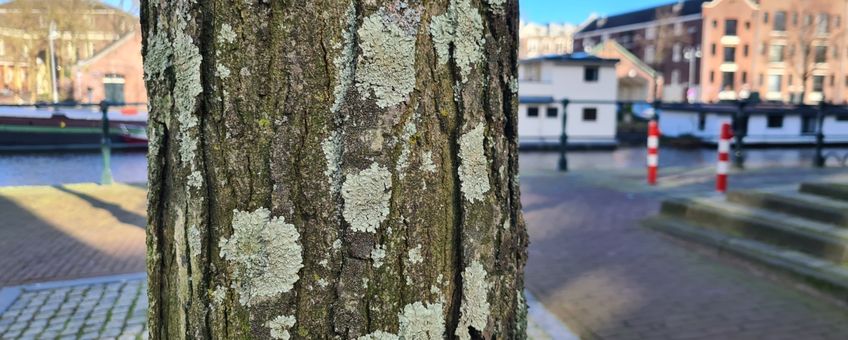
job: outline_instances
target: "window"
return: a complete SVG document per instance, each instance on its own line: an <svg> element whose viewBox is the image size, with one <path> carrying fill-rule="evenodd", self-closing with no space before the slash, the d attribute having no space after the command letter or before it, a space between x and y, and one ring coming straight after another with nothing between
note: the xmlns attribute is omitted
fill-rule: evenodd
<svg viewBox="0 0 848 340"><path fill-rule="evenodd" d="M821 75L814 75L813 78L813 92L823 92L824 82L824 80L825 76Z"/></svg>
<svg viewBox="0 0 848 340"><path fill-rule="evenodd" d="M792 15L792 22L793 26L798 26L798 14L797 12L793 12Z"/></svg>
<svg viewBox="0 0 848 340"><path fill-rule="evenodd" d="M782 88L782 75L776 74L771 74L768 78L768 92L781 92Z"/></svg>
<svg viewBox="0 0 848 340"><path fill-rule="evenodd" d="M657 34L657 27L655 26L651 26L647 28L646 29L645 34L645 38L648 39L655 39Z"/></svg>
<svg viewBox="0 0 848 340"><path fill-rule="evenodd" d="M774 15L774 23L773 30L779 32L785 32L786 30L786 12L784 11L777 11Z"/></svg>
<svg viewBox="0 0 848 340"><path fill-rule="evenodd" d="M741 82L744 84L748 83L747 82L747 72L745 71L742 72Z"/></svg>
<svg viewBox="0 0 848 340"><path fill-rule="evenodd" d="M703 112L699 112L698 115L698 129L701 131L705 130L706 124L706 114Z"/></svg>
<svg viewBox="0 0 848 340"><path fill-rule="evenodd" d="M711 55L714 56L716 55L717 47L715 43L714 43L712 44L711 45Z"/></svg>
<svg viewBox="0 0 848 340"><path fill-rule="evenodd" d="M683 34L683 24L680 22L678 22L674 24L674 34L677 36L679 36Z"/></svg>
<svg viewBox="0 0 848 340"><path fill-rule="evenodd" d="M710 83L714 83L715 81L715 75L714 71L710 71L709 78Z"/></svg>
<svg viewBox="0 0 848 340"><path fill-rule="evenodd" d="M767 127L771 129L778 129L783 127L783 115L772 114L767 116Z"/></svg>
<svg viewBox="0 0 848 340"><path fill-rule="evenodd" d="M584 81L587 82L597 82L599 78L599 68L596 66L588 66L584 67Z"/></svg>
<svg viewBox="0 0 848 340"><path fill-rule="evenodd" d="M734 84L735 72L722 72L722 85L721 83L722 90L727 91L732 91L734 87Z"/></svg>
<svg viewBox="0 0 848 340"><path fill-rule="evenodd" d="M770 45L769 50L769 62L783 62L784 60L784 54L785 46L783 45Z"/></svg>
<svg viewBox="0 0 848 340"><path fill-rule="evenodd" d="M535 106L531 106L527 108L527 116L530 117L538 117L539 115L539 108Z"/></svg>
<svg viewBox="0 0 848 340"><path fill-rule="evenodd" d="M745 29L748 30L749 30L751 25L750 21L746 21L745 24Z"/></svg>
<svg viewBox="0 0 848 340"><path fill-rule="evenodd" d="M717 20L713 20L712 22L712 26L713 28L717 28Z"/></svg>
<svg viewBox="0 0 848 340"><path fill-rule="evenodd" d="M829 15L825 13L824 13L817 15L816 29L816 33L819 34L826 34L828 33Z"/></svg>
<svg viewBox="0 0 848 340"><path fill-rule="evenodd" d="M817 127L817 120L815 116L802 116L801 119L802 119L801 134L808 135L816 133Z"/></svg>
<svg viewBox="0 0 848 340"><path fill-rule="evenodd" d="M835 77L836 76L832 75L830 77L830 85L832 88L835 84Z"/></svg>
<svg viewBox="0 0 848 340"><path fill-rule="evenodd" d="M748 57L749 53L749 45L745 44L747 45L744 45L743 49L743 53L744 57Z"/></svg>
<svg viewBox="0 0 848 340"><path fill-rule="evenodd" d="M764 12L764 23L768 23L769 21L769 14L768 12Z"/></svg>
<svg viewBox="0 0 848 340"><path fill-rule="evenodd" d="M649 64L653 64L655 60L655 50L654 46L651 45L646 47L645 52L644 61Z"/></svg>
<svg viewBox="0 0 848 340"><path fill-rule="evenodd" d="M680 82L679 70L672 70L670 80L672 81L669 83L674 84L679 84Z"/></svg>
<svg viewBox="0 0 848 340"><path fill-rule="evenodd" d="M122 103L125 101L124 92L124 88L125 80L123 75L113 74L107 74L103 79L104 86L105 100L112 103Z"/></svg>
<svg viewBox="0 0 848 340"><path fill-rule="evenodd" d="M735 54L736 48L734 47L724 47L724 62L728 63L732 63L735 62Z"/></svg>
<svg viewBox="0 0 848 340"><path fill-rule="evenodd" d="M593 121L591 122L597 121L597 108L583 108L582 114L583 116L583 121L588 121L586 122Z"/></svg>
<svg viewBox="0 0 848 340"><path fill-rule="evenodd" d="M675 62L679 62L681 58L681 47L680 43L675 43L673 46L672 57L672 61Z"/></svg>
<svg viewBox="0 0 848 340"><path fill-rule="evenodd" d="M735 19L729 19L725 20L725 35L728 36L736 36L737 34L737 20Z"/></svg>
<svg viewBox="0 0 848 340"><path fill-rule="evenodd" d="M546 111L546 116L550 118L556 118L558 115L558 108L556 107L548 107Z"/></svg>
<svg viewBox="0 0 848 340"><path fill-rule="evenodd" d="M819 63L824 63L826 62L827 52L827 47L825 46L815 46L814 54L814 62Z"/></svg>

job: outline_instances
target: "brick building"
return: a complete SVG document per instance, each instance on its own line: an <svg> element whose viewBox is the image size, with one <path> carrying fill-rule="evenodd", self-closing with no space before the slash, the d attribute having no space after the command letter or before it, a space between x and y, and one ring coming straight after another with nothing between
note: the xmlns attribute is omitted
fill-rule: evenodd
<svg viewBox="0 0 848 340"><path fill-rule="evenodd" d="M52 83L50 70L54 69L59 87L58 100L82 100L87 96L80 96L80 89L104 87L103 83L80 84L75 65L92 58L116 43L134 34L138 27L138 18L117 8L92 0L26 0L0 1L0 103L27 103L42 100L52 100ZM55 27L53 34L56 65L52 68L49 47L51 26ZM139 41L135 54L140 54L141 45ZM130 55L116 56L116 58L134 58Z"/></svg>
<svg viewBox="0 0 848 340"><path fill-rule="evenodd" d="M661 99L665 101L684 101L690 88L694 91L698 89L700 70L700 63L697 56L701 41L702 20L701 7L708 0L688 0L605 17L598 17L591 20L574 35L574 48L578 51L591 51L606 41L613 40L647 65L657 71L656 75L663 78L659 82L665 85L656 92L662 94Z"/></svg>
<svg viewBox="0 0 848 340"><path fill-rule="evenodd" d="M143 61L141 53L142 37L139 31L132 31L119 40L106 47L90 58L80 61L74 68L74 90L73 97L79 102L90 102L97 103L103 100L112 102L147 103L147 95L143 77Z"/></svg>
<svg viewBox="0 0 848 340"><path fill-rule="evenodd" d="M740 0L715 0L703 5L703 43L702 76L704 81L701 99L710 102L719 100L743 98L754 92L759 93L761 100L792 102L803 102L814 103L823 100L842 103L848 99L848 40L844 20L848 13L848 6L844 0L766 0L762 1Z"/></svg>

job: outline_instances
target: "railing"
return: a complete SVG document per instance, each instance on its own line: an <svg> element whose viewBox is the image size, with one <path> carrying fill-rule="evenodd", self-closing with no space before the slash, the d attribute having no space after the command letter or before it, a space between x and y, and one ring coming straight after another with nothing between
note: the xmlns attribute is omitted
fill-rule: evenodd
<svg viewBox="0 0 848 340"><path fill-rule="evenodd" d="M701 114L725 115L730 117L733 134L733 144L732 156L733 164L736 168L744 169L745 163L745 141L748 136L748 119L753 116L764 116L779 115L784 117L796 115L802 117L815 118L815 127L810 135L814 136L815 155L813 161L813 167L824 167L828 159L833 159L843 166L848 166L848 153L842 154L835 150L825 151L829 145L826 141L826 137L844 137L848 140L848 135L825 135L824 124L826 117L837 117L841 120L848 120L848 107L826 103L822 103L818 105L801 105L758 103L750 103L745 101L711 104L672 103L637 101L583 100L575 100L565 99L561 101L563 108L563 114L561 119L562 129L559 146L559 170L568 172L568 164L567 153L569 137L567 133L567 123L568 105L575 104L617 105L620 111L622 107L629 105L650 105L654 111L649 120L661 120L663 111L694 112Z"/></svg>
<svg viewBox="0 0 848 340"><path fill-rule="evenodd" d="M100 147L102 156L103 166L101 177L101 184L107 185L113 182L110 163L112 146L110 129L109 112L110 107L122 107L143 106L147 103L119 103L104 101L98 103L89 103L85 104L75 103L54 103L22 104L14 104L10 105L0 104L0 108L6 107L11 108L40 108L45 107L57 110L61 108L83 108L98 109L101 115L101 130Z"/></svg>

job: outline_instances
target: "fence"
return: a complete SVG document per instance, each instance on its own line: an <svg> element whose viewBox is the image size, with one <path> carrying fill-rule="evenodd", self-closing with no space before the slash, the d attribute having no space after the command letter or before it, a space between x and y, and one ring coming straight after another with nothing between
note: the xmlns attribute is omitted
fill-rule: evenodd
<svg viewBox="0 0 848 340"><path fill-rule="evenodd" d="M138 116L139 112L138 107L146 107L146 103L112 103L104 101L100 103L80 104L76 103L50 103L30 105L0 105L0 135L6 135L0 141L3 150L11 151L31 149L35 150L57 148L84 147L88 144L63 144L64 141L81 141L85 143L92 142L98 137L103 163L103 168L101 176L101 184L112 184L112 178L110 161L114 135L118 132L123 137L122 141L140 146L146 146L146 115ZM115 124L111 121L118 117L122 117L128 121ZM62 141L55 141L59 145L50 145L51 141L49 135ZM110 108L123 108L120 113L110 112ZM28 141L34 145L27 145ZM119 128L121 131L112 131Z"/></svg>
<svg viewBox="0 0 848 340"><path fill-rule="evenodd" d="M661 127L665 116L670 116L674 113L696 113L701 121L708 115L730 120L733 132L732 155L733 165L738 168L744 168L745 160L745 149L747 144L754 145L764 140L786 138L782 143L791 142L798 144L812 144L815 148L813 167L824 167L828 159L833 159L843 165L848 165L848 153L842 154L835 150L826 150L833 146L848 144L848 107L826 103L815 105L801 105L762 103L736 102L709 104L672 103L636 101L574 100L565 99L560 102L563 108L558 149L560 154L559 169L564 172L568 170L567 154L569 142L573 136L568 136L568 105L615 105L617 121L629 115L637 120L642 119L659 120ZM757 135L749 135L749 123L752 117L770 122L780 118L799 116L800 126L797 138L790 135L783 136L771 134ZM714 129L701 129L711 131L693 136L699 144L713 140L717 143L719 135L719 128L717 123ZM841 129L825 129L825 122L829 117L836 122L845 122ZM636 106L648 107L649 114L641 116L633 115L632 110L626 110ZM753 142L749 141L749 137L756 137Z"/></svg>

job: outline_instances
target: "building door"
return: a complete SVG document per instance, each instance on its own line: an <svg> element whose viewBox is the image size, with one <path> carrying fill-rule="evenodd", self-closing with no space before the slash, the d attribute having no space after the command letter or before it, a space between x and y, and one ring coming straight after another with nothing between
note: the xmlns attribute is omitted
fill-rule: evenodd
<svg viewBox="0 0 848 340"><path fill-rule="evenodd" d="M109 102L114 103L125 103L124 89L125 81L122 75L113 74L109 74L104 77L104 99Z"/></svg>

